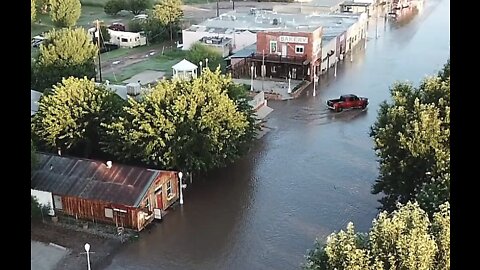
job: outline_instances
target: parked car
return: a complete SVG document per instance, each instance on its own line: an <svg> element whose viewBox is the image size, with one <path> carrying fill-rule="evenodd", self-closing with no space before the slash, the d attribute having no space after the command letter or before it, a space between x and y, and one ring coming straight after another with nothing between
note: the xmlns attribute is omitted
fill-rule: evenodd
<svg viewBox="0 0 480 270"><path fill-rule="evenodd" d="M144 20L148 19L148 15L146 14L137 14L139 15L135 15L132 19L133 20Z"/></svg>
<svg viewBox="0 0 480 270"><path fill-rule="evenodd" d="M109 29L116 31L126 31L126 28L124 24L120 23L112 23L112 24L108 26L108 30Z"/></svg>
<svg viewBox="0 0 480 270"><path fill-rule="evenodd" d="M38 35L38 36L33 37L31 43L34 48L35 46L35 48L40 46L46 38L42 36Z"/></svg>
<svg viewBox="0 0 480 270"><path fill-rule="evenodd" d="M339 112L345 109L364 109L367 107L368 103L368 98L363 97L359 97L355 95L351 94L347 95L343 95L338 99L331 99L326 101L327 107L330 109L336 111L334 112Z"/></svg>

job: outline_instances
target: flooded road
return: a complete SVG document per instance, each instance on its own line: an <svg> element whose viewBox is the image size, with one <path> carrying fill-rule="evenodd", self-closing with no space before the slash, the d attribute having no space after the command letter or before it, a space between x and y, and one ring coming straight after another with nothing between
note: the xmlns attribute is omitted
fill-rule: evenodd
<svg viewBox="0 0 480 270"><path fill-rule="evenodd" d="M331 69L328 78L323 78L315 98L311 90L298 99L281 102L268 102L275 111L270 114L267 125L274 129L254 145L255 149L247 156L228 168L211 172L208 181L196 177L184 194L185 204L168 214L164 221L143 232L138 240L124 247L113 259L107 270L148 270L152 269L187 270L299 269L307 249L312 247L316 236L323 240L333 231L345 228L347 222L353 221L359 231L367 231L378 211L377 197L370 193L371 187L378 174L377 164L369 129L376 119L379 103L389 98L389 86L396 80L409 80L416 84L426 75L436 73L443 65L449 56L450 26L450 4L448 0L426 1L421 11L396 23L391 22L384 28L382 19L379 23L379 37L375 40L375 24L371 23L367 48L359 46L352 62L347 61L339 66L336 79ZM370 105L366 111L350 111L334 114L327 111L324 101L346 93L352 93L370 98Z"/></svg>

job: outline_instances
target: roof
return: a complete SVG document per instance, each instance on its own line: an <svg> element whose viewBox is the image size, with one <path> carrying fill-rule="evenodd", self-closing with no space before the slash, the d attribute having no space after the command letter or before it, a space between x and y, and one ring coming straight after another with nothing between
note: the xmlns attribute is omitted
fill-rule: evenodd
<svg viewBox="0 0 480 270"><path fill-rule="evenodd" d="M45 191L64 196L69 196L92 200L97 200L129 206L138 207L142 199L153 182L163 171L130 166L117 164L113 163L111 168L107 168L106 164L100 161L60 156L42 153L38 153L38 168L32 172L31 181L31 188L37 190Z"/></svg>
<svg viewBox="0 0 480 270"><path fill-rule="evenodd" d="M39 108L38 102L42 94L43 93L33 90L31 90L31 116L33 116L38 110L38 106Z"/></svg>
<svg viewBox="0 0 480 270"><path fill-rule="evenodd" d="M246 30L253 32L264 31L302 32L311 32L319 27L341 29L344 31L361 19L362 14L342 13L313 15L303 14L295 14L279 13L271 11L262 10L255 13L241 12L232 11L225 13L218 17L208 19L197 25L193 25L185 31L217 33L231 33Z"/></svg>
<svg viewBox="0 0 480 270"><path fill-rule="evenodd" d="M371 5L372 5L372 3L364 2L347 1L344 2L339 5L342 6L352 6L367 7Z"/></svg>
<svg viewBox="0 0 480 270"><path fill-rule="evenodd" d="M190 71L194 70L198 68L198 66L185 59L183 59L183 60L171 67L175 70L180 71Z"/></svg>
<svg viewBox="0 0 480 270"><path fill-rule="evenodd" d="M232 55L228 57L228 59L235 58L245 58L251 56L253 52L254 54L256 51L257 45L258 44L254 43L238 51Z"/></svg>

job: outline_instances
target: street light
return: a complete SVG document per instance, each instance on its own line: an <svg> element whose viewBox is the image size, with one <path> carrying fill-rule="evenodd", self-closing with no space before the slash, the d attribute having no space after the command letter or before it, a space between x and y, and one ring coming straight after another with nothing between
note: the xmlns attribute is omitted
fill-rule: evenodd
<svg viewBox="0 0 480 270"><path fill-rule="evenodd" d="M334 73L334 77L338 76L337 75L337 63L339 60L339 59L337 56L335 60Z"/></svg>
<svg viewBox="0 0 480 270"><path fill-rule="evenodd" d="M199 71L200 74L198 75L201 75L203 62L201 61L199 62L200 68L200 73Z"/></svg>
<svg viewBox="0 0 480 270"><path fill-rule="evenodd" d="M88 270L91 270L89 255L90 248L90 244L86 243L84 247L87 255L87 260Z"/></svg>
<svg viewBox="0 0 480 270"><path fill-rule="evenodd" d="M183 205L183 194L182 190L183 188L182 179L183 173L181 172L178 173L180 185L179 186L180 192L179 190L180 196L180 204Z"/></svg>
<svg viewBox="0 0 480 270"><path fill-rule="evenodd" d="M316 73L315 75L316 70L316 66L314 64L313 69L313 97L317 96L316 95L316 85L315 87L316 79Z"/></svg>
<svg viewBox="0 0 480 270"><path fill-rule="evenodd" d="M288 88L287 93L290 94L292 92L291 87L291 73L289 70L289 72L288 76L289 74L288 81Z"/></svg>
<svg viewBox="0 0 480 270"><path fill-rule="evenodd" d="M250 91L253 92L253 88L254 72L254 65L252 62L251 69L251 80Z"/></svg>
<svg viewBox="0 0 480 270"><path fill-rule="evenodd" d="M206 58L205 61L205 67L208 68L208 58Z"/></svg>

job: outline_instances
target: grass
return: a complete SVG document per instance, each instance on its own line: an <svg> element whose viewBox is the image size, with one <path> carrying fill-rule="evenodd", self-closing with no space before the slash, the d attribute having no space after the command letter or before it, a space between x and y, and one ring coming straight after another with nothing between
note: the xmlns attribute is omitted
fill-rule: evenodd
<svg viewBox="0 0 480 270"><path fill-rule="evenodd" d="M80 1L82 5L82 9L85 6L95 6L102 7L102 9L109 0L80 0Z"/></svg>
<svg viewBox="0 0 480 270"><path fill-rule="evenodd" d="M93 27L94 21L98 19L106 24L109 24L113 22L121 22L127 25L130 19L134 16L130 14L125 16L118 15L114 16L107 15L104 11L103 6L98 6L82 5L82 12L80 17L76 25L87 29ZM35 23L31 25L31 37L50 30L54 28L54 26L50 18L49 14L37 14L37 21L40 21L42 23ZM105 1L107 0L97 0L100 1Z"/></svg>
<svg viewBox="0 0 480 270"><path fill-rule="evenodd" d="M157 55L152 57L147 60L132 65L126 68L119 72L115 72L115 76L113 73L105 74L103 77L113 83L121 83L125 80L130 78L137 74L147 70L164 71L166 76L172 76L172 66L182 60L185 56L186 52L178 50L166 52L164 55Z"/></svg>
<svg viewBox="0 0 480 270"><path fill-rule="evenodd" d="M143 46L132 48L121 48L108 52L101 54L101 57L102 61L107 61L109 60L118 58L132 54L143 52L147 52L159 46L153 45L151 46Z"/></svg>

